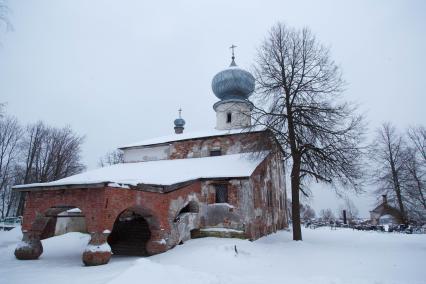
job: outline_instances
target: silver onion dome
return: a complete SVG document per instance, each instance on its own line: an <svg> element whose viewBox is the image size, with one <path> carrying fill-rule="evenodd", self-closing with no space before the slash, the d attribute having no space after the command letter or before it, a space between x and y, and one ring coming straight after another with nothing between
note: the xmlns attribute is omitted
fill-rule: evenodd
<svg viewBox="0 0 426 284"><path fill-rule="evenodd" d="M255 88L255 79L251 73L245 70L238 67L233 58L231 65L226 69L220 72L215 75L212 81L212 89L215 95L221 100L235 99L242 100L247 100L248 98L253 92Z"/></svg>
<svg viewBox="0 0 426 284"><path fill-rule="evenodd" d="M183 127L185 124L185 120L181 118L178 118L174 120L174 123L175 127Z"/></svg>

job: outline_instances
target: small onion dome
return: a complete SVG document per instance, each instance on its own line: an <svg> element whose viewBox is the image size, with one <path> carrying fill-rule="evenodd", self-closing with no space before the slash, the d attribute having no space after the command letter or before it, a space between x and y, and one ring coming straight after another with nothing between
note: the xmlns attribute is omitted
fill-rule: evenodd
<svg viewBox="0 0 426 284"><path fill-rule="evenodd" d="M215 75L212 81L212 89L215 95L221 100L237 99L238 100L246 100L253 92L255 88L255 79L251 73L238 67L232 59L231 66Z"/></svg>
<svg viewBox="0 0 426 284"><path fill-rule="evenodd" d="M175 127L184 127L185 123L185 120L181 118L178 118L174 120L174 123Z"/></svg>

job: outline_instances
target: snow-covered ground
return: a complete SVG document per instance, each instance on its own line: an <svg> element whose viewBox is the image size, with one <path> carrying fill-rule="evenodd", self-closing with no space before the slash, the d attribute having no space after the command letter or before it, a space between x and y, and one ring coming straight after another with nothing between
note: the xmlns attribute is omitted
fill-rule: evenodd
<svg viewBox="0 0 426 284"><path fill-rule="evenodd" d="M426 283L426 235L411 235L353 231L349 229L332 230L325 228L303 230L304 242L291 242L291 233L284 231L253 242L236 239L224 239L208 238L191 240L165 253L147 258L127 257L114 256L108 265L93 267L84 267L81 262L81 255L88 241L88 236L80 233L70 233L43 241L44 252L38 261L20 261L15 259L13 253L16 244L20 239L19 227L9 232L0 232L0 283L41 283L45 284L88 283L92 284L101 283L117 284L128 283L186 283L239 283L243 284L256 283L331 283L335 284L346 283L357 284ZM238 254L235 253L234 246L238 249Z"/></svg>

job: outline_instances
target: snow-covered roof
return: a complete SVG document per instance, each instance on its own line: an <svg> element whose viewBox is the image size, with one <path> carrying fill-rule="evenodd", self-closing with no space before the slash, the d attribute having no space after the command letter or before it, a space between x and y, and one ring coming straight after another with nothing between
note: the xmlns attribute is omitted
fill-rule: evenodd
<svg viewBox="0 0 426 284"><path fill-rule="evenodd" d="M159 144L176 141L186 140L200 138L218 136L237 134L242 133L262 131L264 128L257 128L253 129L238 129L222 130L212 129L207 131L189 132L185 132L181 134L175 134L153 138L121 146L119 149L123 149L128 148L144 146Z"/></svg>
<svg viewBox="0 0 426 284"><path fill-rule="evenodd" d="M186 159L164 160L156 161L118 164L89 171L52 182L42 183L37 183L15 186L14 189L20 189L63 186L108 183L112 186L120 187L127 186L135 186L139 184L166 185L165 186L201 178L218 178L241 177L249 177L265 157L267 152L262 155L252 155L249 153Z"/></svg>

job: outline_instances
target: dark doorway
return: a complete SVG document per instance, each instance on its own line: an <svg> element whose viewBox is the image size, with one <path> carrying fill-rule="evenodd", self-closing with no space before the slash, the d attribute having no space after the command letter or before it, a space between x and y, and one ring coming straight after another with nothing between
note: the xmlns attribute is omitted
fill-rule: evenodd
<svg viewBox="0 0 426 284"><path fill-rule="evenodd" d="M113 254L118 255L144 256L148 256L146 249L146 244L152 236L147 221L140 215L131 211L125 211L119 216L115 222L111 233L108 238L108 242L111 247Z"/></svg>

